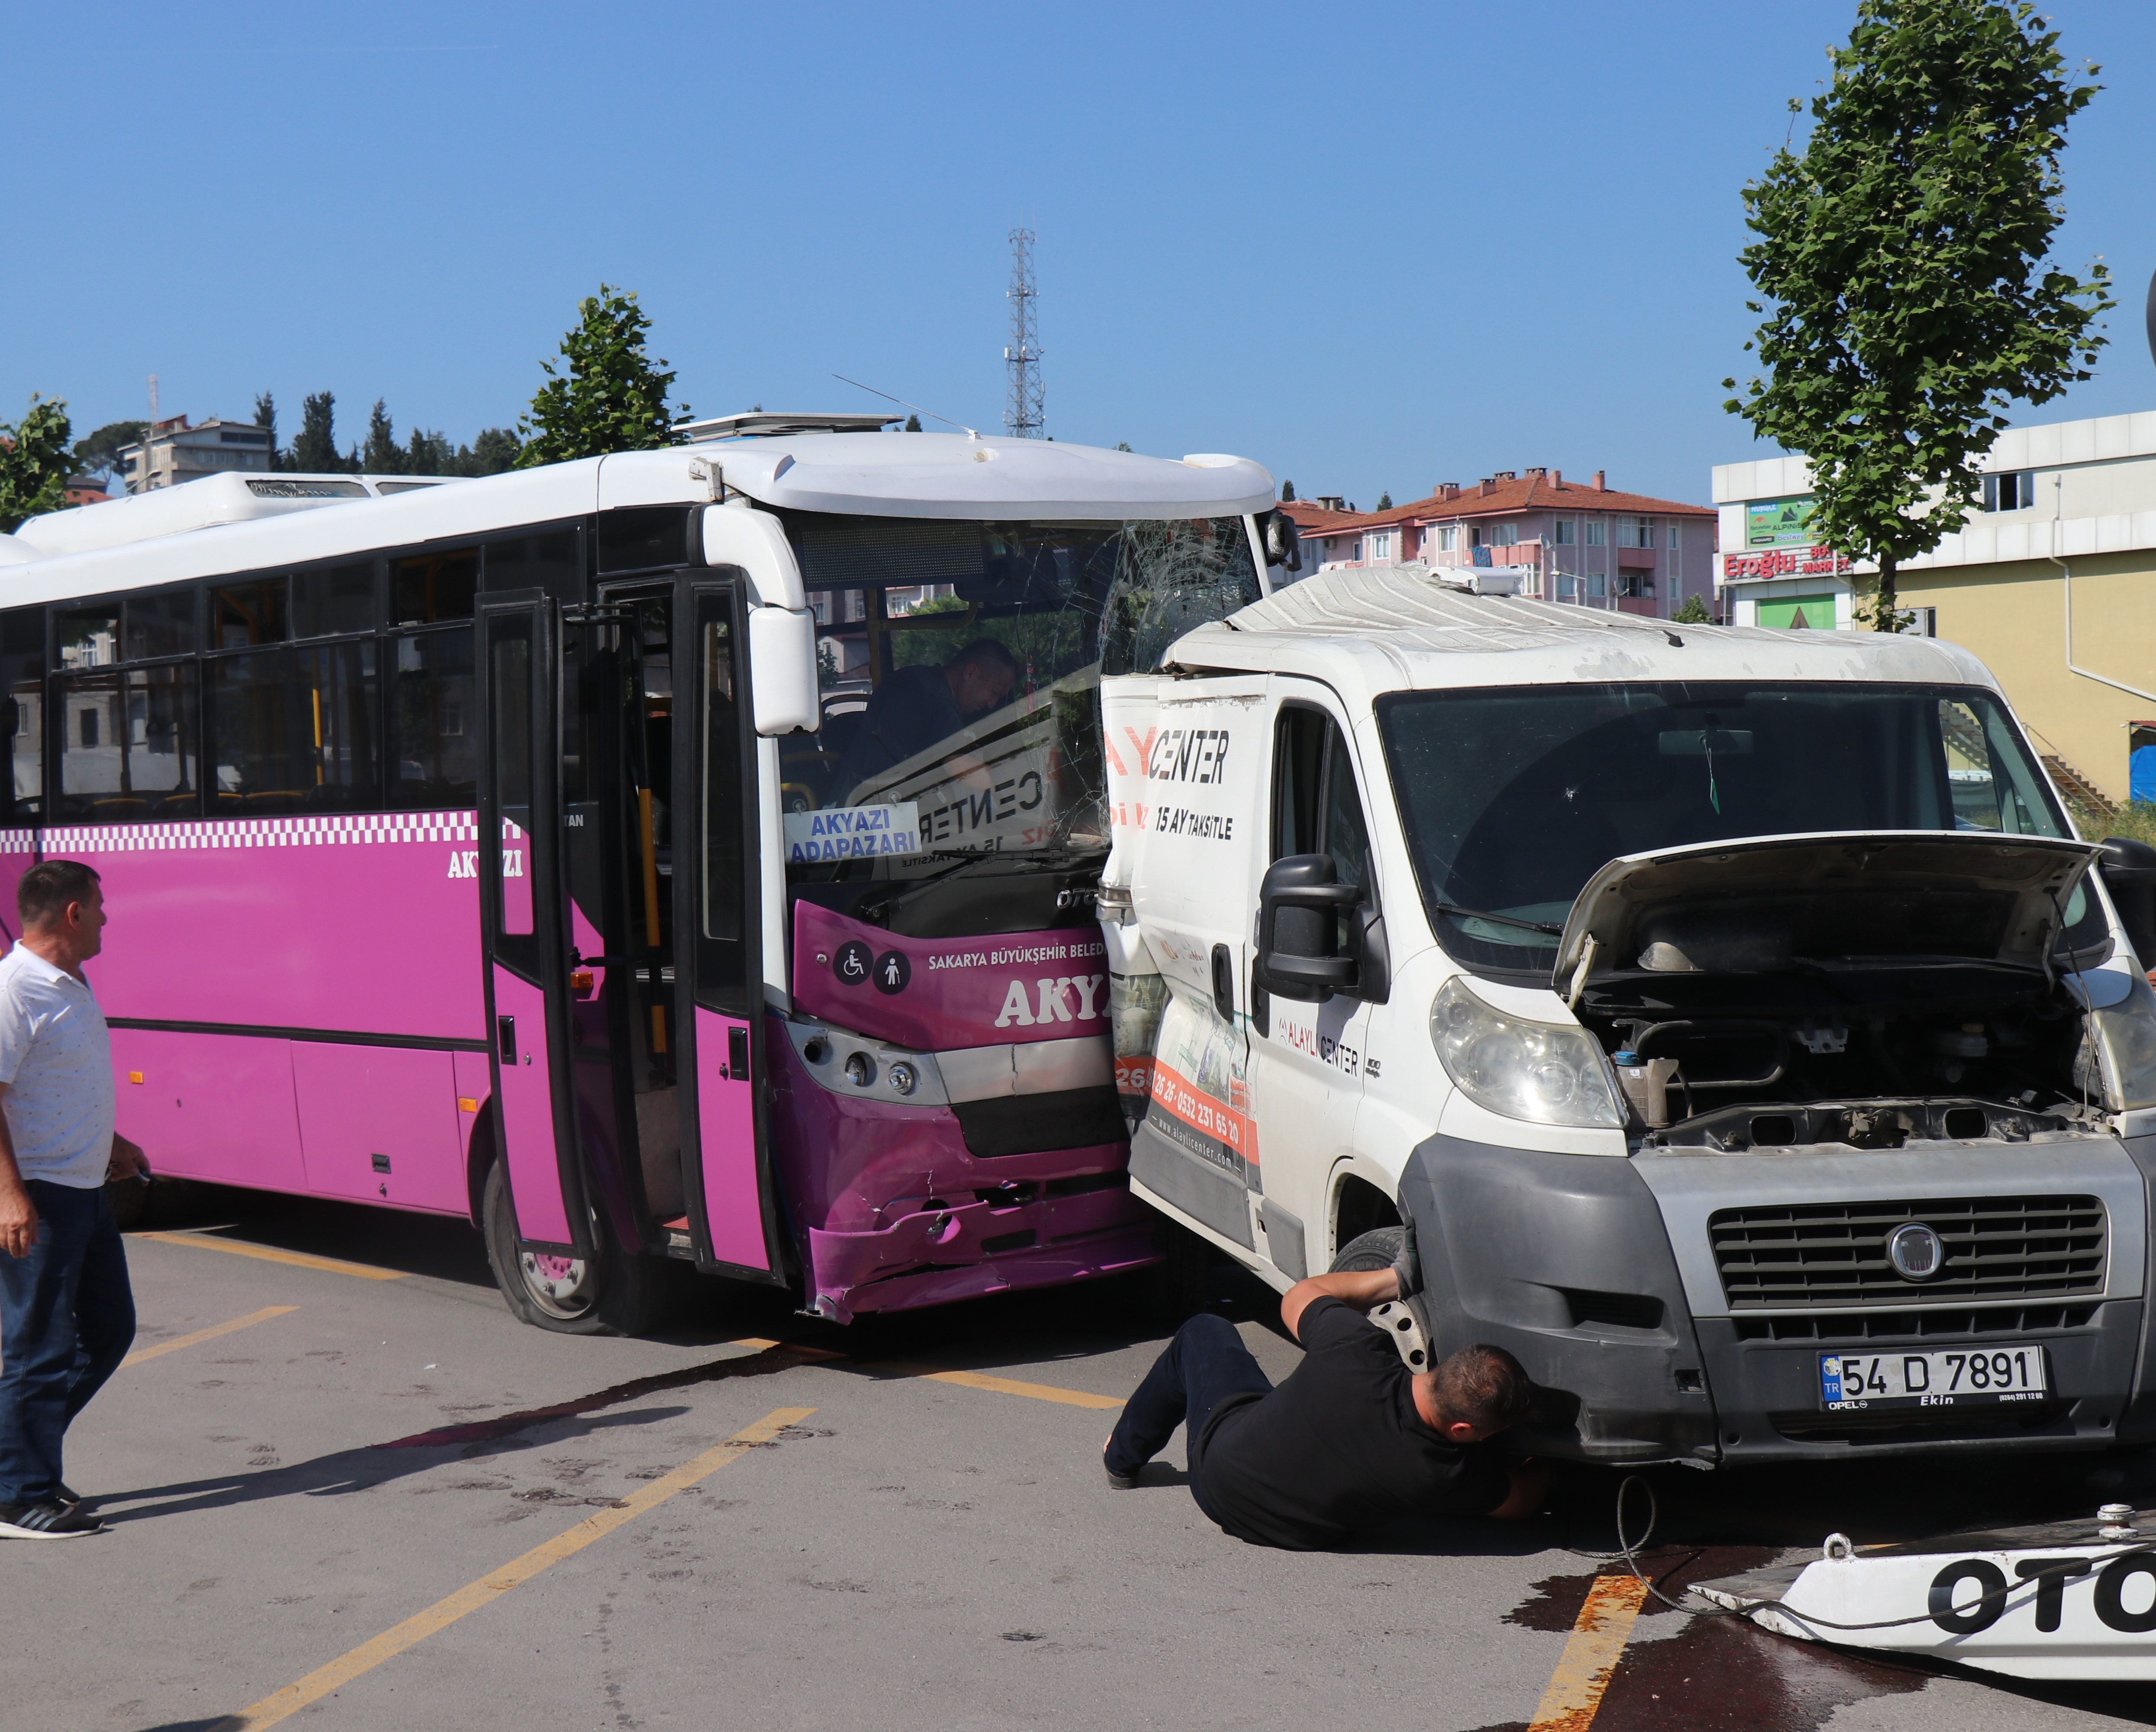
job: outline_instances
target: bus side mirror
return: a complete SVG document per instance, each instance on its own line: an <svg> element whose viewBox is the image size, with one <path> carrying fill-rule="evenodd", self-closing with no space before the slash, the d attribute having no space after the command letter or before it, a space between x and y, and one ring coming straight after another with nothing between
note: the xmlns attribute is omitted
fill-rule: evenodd
<svg viewBox="0 0 2156 1732"><path fill-rule="evenodd" d="M1298 532L1293 522L1285 512L1276 509L1263 520L1263 537L1268 563L1279 567L1291 573L1300 572L1303 564Z"/></svg>
<svg viewBox="0 0 2156 1732"><path fill-rule="evenodd" d="M2130 839L2113 837L2102 842L2097 866L2143 970L2156 967L2156 847Z"/></svg>
<svg viewBox="0 0 2156 1732"><path fill-rule="evenodd" d="M1359 956L1341 954L1338 941L1341 913L1358 909L1366 900L1360 887L1337 883L1336 866L1329 856L1313 854L1284 857L1268 868L1260 887L1256 977L1258 984L1274 996L1306 1002L1322 1002L1337 993L1356 993L1360 979Z"/></svg>
<svg viewBox="0 0 2156 1732"><path fill-rule="evenodd" d="M780 607L754 607L747 614L750 685L755 729L759 736L772 737L798 731L816 732L821 722L820 694L814 614L805 609L798 613Z"/></svg>

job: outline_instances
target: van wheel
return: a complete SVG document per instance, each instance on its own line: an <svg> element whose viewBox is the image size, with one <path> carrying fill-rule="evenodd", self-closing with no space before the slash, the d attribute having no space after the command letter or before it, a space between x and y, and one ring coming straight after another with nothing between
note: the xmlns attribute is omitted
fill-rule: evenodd
<svg viewBox="0 0 2156 1732"><path fill-rule="evenodd" d="M1377 1308L1371 1313L1371 1321L1391 1335L1404 1364L1414 1373L1430 1370L1434 1363L1434 1344L1425 1291ZM1341 1249L1331 1265L1331 1272L1366 1272L1390 1268L1404 1245L1405 1228L1391 1226L1365 1231Z"/></svg>
<svg viewBox="0 0 2156 1732"><path fill-rule="evenodd" d="M616 1244L601 1216L593 1214L594 1255L588 1258L551 1256L520 1248L514 1211L501 1164L498 1161L489 1169L482 1198L482 1218L490 1267L511 1312L523 1322L551 1332L582 1335L632 1335L647 1333L661 1322L661 1272L651 1267L652 1259L625 1252Z"/></svg>

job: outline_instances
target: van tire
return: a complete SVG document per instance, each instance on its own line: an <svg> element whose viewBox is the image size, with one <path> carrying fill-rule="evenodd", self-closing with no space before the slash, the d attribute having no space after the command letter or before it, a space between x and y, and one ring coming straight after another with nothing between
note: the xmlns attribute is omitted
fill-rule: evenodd
<svg viewBox="0 0 2156 1732"><path fill-rule="evenodd" d="M1343 1246L1333 1260L1330 1272L1367 1272L1391 1268L1404 1247L1405 1227L1389 1226L1364 1232ZM1435 1358L1436 1337L1431 1329L1426 1288L1399 1302L1414 1321L1428 1350Z"/></svg>
<svg viewBox="0 0 2156 1732"><path fill-rule="evenodd" d="M481 1215L490 1268L512 1315L536 1328L564 1334L629 1336L647 1334L662 1323L670 1284L664 1279L671 1271L654 1267L657 1260L627 1252L615 1241L601 1215L593 1214L594 1257L589 1260L562 1260L570 1267L550 1281L547 1270L520 1250L514 1211L501 1162L488 1169L483 1192Z"/></svg>

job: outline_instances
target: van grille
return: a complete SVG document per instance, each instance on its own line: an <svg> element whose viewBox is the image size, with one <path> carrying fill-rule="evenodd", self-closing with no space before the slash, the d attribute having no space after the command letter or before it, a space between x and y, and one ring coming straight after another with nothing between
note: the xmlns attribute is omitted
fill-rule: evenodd
<svg viewBox="0 0 2156 1732"><path fill-rule="evenodd" d="M1717 1210L1708 1219L1710 1238L1727 1298L1733 1308L1807 1308L1871 1303L1917 1304L2006 1301L2101 1292L2103 1284L2107 1237L2104 1210L2097 1197L2081 1195L1756 1205ZM1886 1241L1896 1227L1918 1221L1938 1233L1945 1254L1938 1275L1920 1283L1906 1280L1888 1262Z"/></svg>

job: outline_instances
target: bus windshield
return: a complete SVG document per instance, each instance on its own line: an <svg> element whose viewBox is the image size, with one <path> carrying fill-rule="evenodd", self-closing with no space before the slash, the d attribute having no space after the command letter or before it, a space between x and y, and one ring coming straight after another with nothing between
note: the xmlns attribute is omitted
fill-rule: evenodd
<svg viewBox="0 0 2156 1732"><path fill-rule="evenodd" d="M1995 698L1980 689L1823 683L1720 686L1671 682L1394 693L1377 704L1388 763L1434 930L1449 951L1469 965L1547 971L1574 898L1594 871L1621 856L1726 839L1856 830L1974 830L2049 836L2071 835L2026 745Z"/></svg>
<svg viewBox="0 0 2156 1732"><path fill-rule="evenodd" d="M817 623L824 720L819 732L781 741L788 856L794 866L872 860L885 870L931 854L1104 849L1108 845L1097 683L1102 676L1153 671L1178 635L1260 599L1258 575L1241 517L1109 522L951 522L784 513Z"/></svg>

